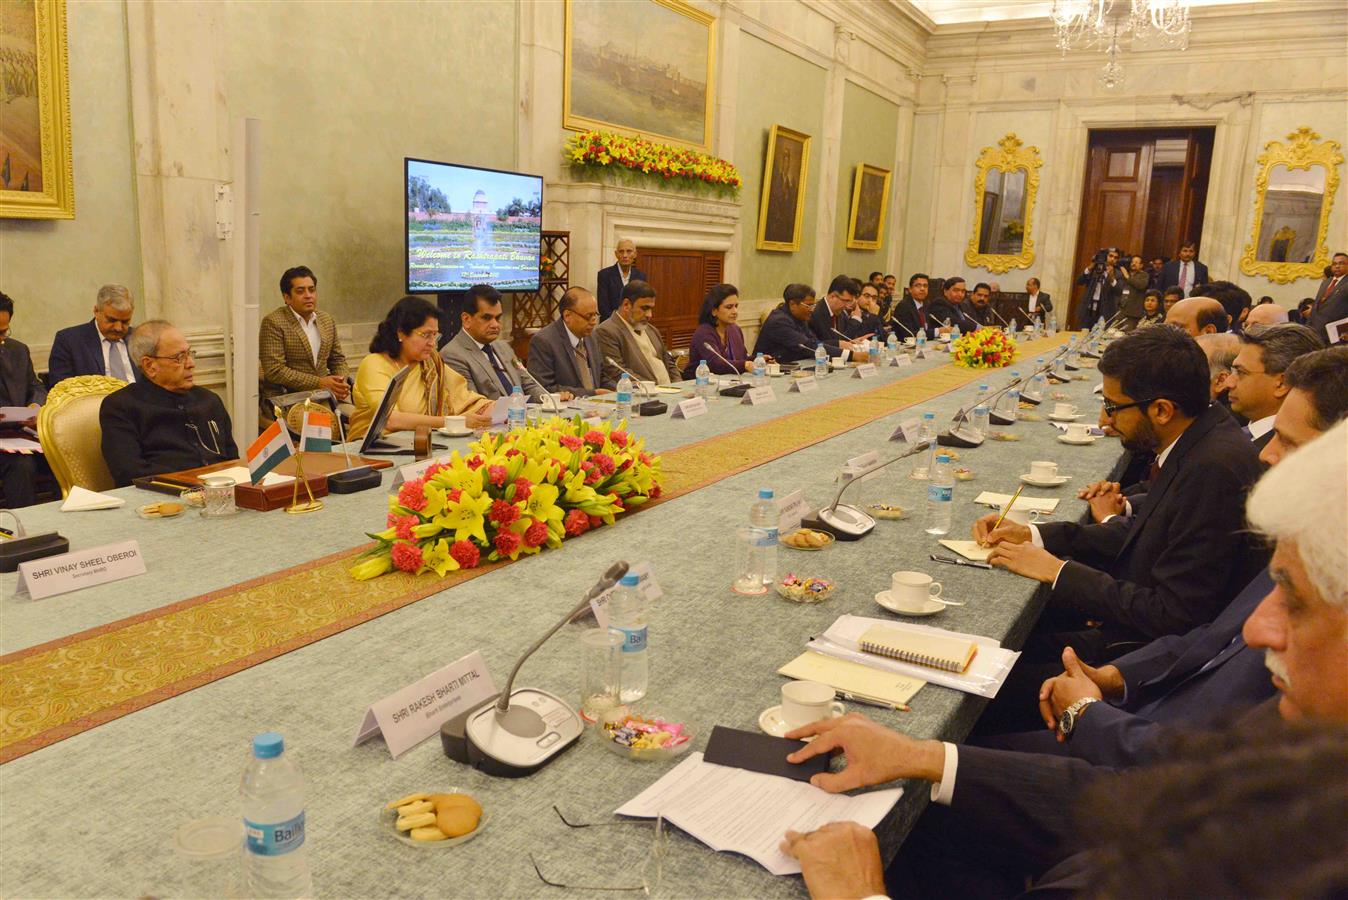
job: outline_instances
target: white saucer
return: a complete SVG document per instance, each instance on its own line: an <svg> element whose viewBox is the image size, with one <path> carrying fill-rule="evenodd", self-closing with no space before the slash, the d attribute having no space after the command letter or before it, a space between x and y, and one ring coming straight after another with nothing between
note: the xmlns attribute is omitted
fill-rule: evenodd
<svg viewBox="0 0 1348 900"><path fill-rule="evenodd" d="M1060 442L1072 445L1083 446L1092 444L1098 439L1093 436L1084 439L1075 439L1071 438L1066 434L1060 434L1057 438Z"/></svg>
<svg viewBox="0 0 1348 900"><path fill-rule="evenodd" d="M772 736L781 737L791 730L781 717L781 705L776 705L764 710L759 716L758 723L761 730ZM845 713L836 709L832 717L837 718ZM811 741L815 738L813 736L802 739L807 742Z"/></svg>
<svg viewBox="0 0 1348 900"><path fill-rule="evenodd" d="M944 610L947 606L935 599L928 599L920 609L916 610L901 607L893 599L890 591L883 591L875 595L875 602L884 608L896 614L911 617L923 617L933 615Z"/></svg>
<svg viewBox="0 0 1348 900"><path fill-rule="evenodd" d="M466 437L471 435L474 433L472 429L466 429L459 431L452 431L442 428L436 429L437 433L446 437Z"/></svg>
<svg viewBox="0 0 1348 900"><path fill-rule="evenodd" d="M1048 417L1051 420L1057 422L1070 422L1075 421L1084 417L1084 414L1076 414L1068 416L1062 416L1050 413Z"/></svg>
<svg viewBox="0 0 1348 900"><path fill-rule="evenodd" d="M1032 486L1043 487L1055 487L1064 484L1070 480L1070 476L1059 475L1049 479L1038 479L1027 473L1020 476L1021 481Z"/></svg>

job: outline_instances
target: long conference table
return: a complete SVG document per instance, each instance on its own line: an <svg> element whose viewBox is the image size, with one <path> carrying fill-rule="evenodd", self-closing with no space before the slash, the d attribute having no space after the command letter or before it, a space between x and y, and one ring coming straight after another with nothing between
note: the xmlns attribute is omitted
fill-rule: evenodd
<svg viewBox="0 0 1348 900"><path fill-rule="evenodd" d="M383 489L326 498L323 511L303 516L245 511L227 519L139 519L135 509L163 497L129 487L112 492L128 502L118 510L61 514L56 502L22 512L29 532L58 529L77 550L135 538L147 563L147 574L39 601L16 595L16 575L0 575L0 831L0 895L19 897L183 896L200 890L199 872L174 854L174 832L189 819L240 816L238 787L254 733L279 730L307 779L307 845L316 895L340 897L564 895L538 880L531 855L552 881L595 887L640 884L650 827L568 829L551 810L556 804L571 821L602 822L676 763L634 762L609 753L591 733L541 771L523 779L494 778L447 759L433 736L394 761L382 739L352 744L367 706L473 650L482 652L499 687L516 659L618 559L650 563L664 594L649 612L651 671L647 707L692 725L700 751L714 724L756 731L760 712L780 702L780 668L843 613L887 617L873 599L897 569L925 570L944 584L944 597L966 603L919 622L984 635L1019 648L1040 610L1036 584L1011 573L935 564L936 538L924 532L925 487L905 460L856 485L857 497L900 504L911 512L903 521L879 521L872 535L812 553L780 548L777 571L829 578L838 585L831 599L814 606L730 592L738 552L734 538L762 486L783 494L800 488L813 506L830 502L844 461L875 449L884 459L906 446L889 440L898 422L931 410L945 424L982 381L1000 387L1010 370L971 374L936 354L863 380L835 372L810 393L788 393L788 378L773 379L776 402L754 406L721 397L697 418L643 417L631 429L666 459L666 479L695 487L544 552L415 599L380 605L344 619L326 605L381 589L380 582L306 580L305 565L356 548L383 525L392 470L385 471ZM1114 440L1068 447L1048 420L1007 427L1020 439L958 451L975 479L956 483L952 537L964 537L984 509L972 501L981 490L1012 493L1032 459L1054 459L1072 480L1063 487L1026 493L1059 498L1058 519L1082 515L1074 490L1107 472L1119 452ZM775 877L747 858L714 851L674 829L666 840L660 896L800 897L806 892L800 877ZM443 851L399 844L377 817L384 802L414 791L473 793L491 816L476 839ZM927 684L904 712L852 707L914 737L958 740L966 736L986 702L971 695ZM527 662L516 685L534 685L579 702L579 626L567 626ZM928 801L926 785L910 784L877 831L886 858L891 858ZM196 609L200 646L157 638L154 626ZM1094 419L1096 373L1054 388ZM1065 341L1062 335L1022 344L1021 371ZM237 643L237 660L203 673L193 657ZM201 599L227 595L249 584L248 606L215 608ZM77 701L100 695L122 699L88 712Z"/></svg>

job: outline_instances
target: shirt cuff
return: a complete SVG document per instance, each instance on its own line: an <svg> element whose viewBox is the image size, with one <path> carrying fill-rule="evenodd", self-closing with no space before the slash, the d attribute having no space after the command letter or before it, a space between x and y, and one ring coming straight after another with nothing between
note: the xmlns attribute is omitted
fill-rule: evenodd
<svg viewBox="0 0 1348 900"><path fill-rule="evenodd" d="M1133 509L1131 505L1130 501L1125 499L1124 511L1124 515L1130 518L1133 516Z"/></svg>
<svg viewBox="0 0 1348 900"><path fill-rule="evenodd" d="M1055 589L1062 572L1065 568L1068 561L1064 561L1060 566L1055 575L1051 583L1051 589Z"/></svg>
<svg viewBox="0 0 1348 900"><path fill-rule="evenodd" d="M1029 523L1028 528L1030 532L1032 545L1040 549L1046 549L1041 535L1037 525Z"/></svg>
<svg viewBox="0 0 1348 900"><path fill-rule="evenodd" d="M944 756L941 781L931 785L931 801L944 806L948 806L952 803L958 764L958 752L955 744L948 742L943 742Z"/></svg>

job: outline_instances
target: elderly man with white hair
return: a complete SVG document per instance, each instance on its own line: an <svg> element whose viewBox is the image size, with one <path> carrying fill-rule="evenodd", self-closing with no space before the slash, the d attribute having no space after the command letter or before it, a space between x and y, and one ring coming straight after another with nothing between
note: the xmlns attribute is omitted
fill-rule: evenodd
<svg viewBox="0 0 1348 900"><path fill-rule="evenodd" d="M1226 382L1235 359L1240 349L1240 340L1235 334L1228 332L1199 334L1195 339L1207 358L1209 365L1211 399L1215 402L1225 402Z"/></svg>
<svg viewBox="0 0 1348 900"><path fill-rule="evenodd" d="M134 302L130 292L124 285L106 284L97 292L92 321L58 331L53 342L48 361L49 383L54 388L61 380L80 375L106 375L134 383L143 377L128 350L126 341L134 311Z"/></svg>

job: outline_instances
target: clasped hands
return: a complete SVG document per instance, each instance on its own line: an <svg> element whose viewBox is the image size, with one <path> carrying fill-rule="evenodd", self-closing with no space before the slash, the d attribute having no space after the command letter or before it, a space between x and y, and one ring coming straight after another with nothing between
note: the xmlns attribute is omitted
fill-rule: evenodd
<svg viewBox="0 0 1348 900"><path fill-rule="evenodd" d="M1110 481L1097 481L1088 485L1078 493L1078 498L1088 501L1093 521L1099 523L1112 516L1125 514L1126 510L1126 499L1122 493L1120 483Z"/></svg>
<svg viewBox="0 0 1348 900"><path fill-rule="evenodd" d="M1094 668L1080 661L1071 647L1066 647L1062 655L1064 670L1062 674L1044 681L1039 692L1039 710L1047 728L1055 734L1060 743L1067 740L1059 729L1059 720L1063 711L1078 700L1087 697L1115 701L1122 699L1125 691L1125 684L1120 670L1112 664Z"/></svg>
<svg viewBox="0 0 1348 900"><path fill-rule="evenodd" d="M989 564L1044 583L1052 584L1065 562L1041 547L1034 546L1029 526L1004 521L998 526L999 513L991 513L976 520L973 529L974 540L982 547L992 548L988 560Z"/></svg>

